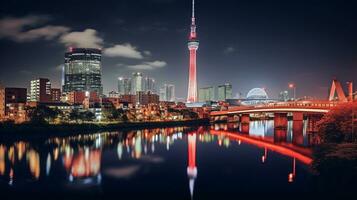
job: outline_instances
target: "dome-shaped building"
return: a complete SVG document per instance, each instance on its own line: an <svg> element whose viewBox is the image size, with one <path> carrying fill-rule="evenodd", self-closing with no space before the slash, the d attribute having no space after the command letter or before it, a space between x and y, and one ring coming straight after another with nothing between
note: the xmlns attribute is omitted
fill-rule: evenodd
<svg viewBox="0 0 357 200"><path fill-rule="evenodd" d="M249 99L258 99L256 100L263 99L268 99L268 96L265 90L266 89L260 88L254 88L252 89L251 89L248 93L246 98Z"/></svg>
<svg viewBox="0 0 357 200"><path fill-rule="evenodd" d="M254 105L266 103L268 102L268 98L269 98L267 93L264 88L254 88L250 90L247 95L246 100L241 103L244 105Z"/></svg>

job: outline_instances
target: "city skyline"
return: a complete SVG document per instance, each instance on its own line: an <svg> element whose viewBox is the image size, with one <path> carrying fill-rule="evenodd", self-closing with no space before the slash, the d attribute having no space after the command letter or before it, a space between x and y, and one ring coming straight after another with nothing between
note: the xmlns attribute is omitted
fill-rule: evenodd
<svg viewBox="0 0 357 200"><path fill-rule="evenodd" d="M355 3L348 3L313 1L307 9L306 2L294 1L290 2L276 1L271 3L263 2L240 2L225 0L220 4L198 1L197 15L199 15L200 39L204 44L200 49L198 64L198 88L219 85L228 82L233 85L233 96L238 93L246 94L250 89L257 87L265 87L270 96L277 97L281 91L287 90L289 81L297 84L297 96L315 96L319 98L327 98L331 79L335 77L344 82L356 80L353 75L356 71L354 67L357 52L355 35L357 31L353 21L355 14L352 9ZM81 45L88 42L104 51L103 62L103 84L105 93L117 89L117 76L128 76L137 70L144 73L160 82L171 82L176 85L177 97L185 98L187 94L187 80L188 72L187 68L188 56L186 44L188 28L187 24L191 14L191 2L172 0L152 0L144 2L138 7L133 1L109 1L104 4L95 3L83 6L88 9L76 13L70 8L63 8L65 2L42 2L41 6L24 5L20 9L15 2L5 3L0 19L2 31L0 35L0 43L2 64L0 76L3 85L11 87L29 87L29 81L39 77L49 78L55 88L60 88L63 57L68 47L74 44ZM109 10L100 17L93 14L96 8ZM73 41L80 36L86 36L86 41L81 40ZM81 16L82 12L88 12L88 20ZM132 10L140 12L140 16L133 15ZM62 11L54 12L53 7ZM145 16L145 21L141 16ZM10 21L13 26L9 26Z"/></svg>

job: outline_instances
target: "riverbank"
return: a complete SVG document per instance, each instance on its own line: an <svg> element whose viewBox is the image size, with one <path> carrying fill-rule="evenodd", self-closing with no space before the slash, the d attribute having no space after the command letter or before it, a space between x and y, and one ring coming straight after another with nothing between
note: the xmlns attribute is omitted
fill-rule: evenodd
<svg viewBox="0 0 357 200"><path fill-rule="evenodd" d="M196 119L194 120L166 121L150 122L129 122L107 123L93 123L71 124L48 125L46 124L42 125L28 124L21 124L17 125L13 124L0 124L0 139L3 138L15 137L18 138L39 137L60 136L64 136L80 134L91 133L102 131L132 130L142 129L147 128L159 128L181 126L204 126L210 124L209 119Z"/></svg>
<svg viewBox="0 0 357 200"><path fill-rule="evenodd" d="M333 193L338 193L346 195L354 192L357 185L357 143L327 143L325 144L320 144L314 148L314 161L312 165L312 169L316 172L315 181L316 191L319 192L333 191Z"/></svg>

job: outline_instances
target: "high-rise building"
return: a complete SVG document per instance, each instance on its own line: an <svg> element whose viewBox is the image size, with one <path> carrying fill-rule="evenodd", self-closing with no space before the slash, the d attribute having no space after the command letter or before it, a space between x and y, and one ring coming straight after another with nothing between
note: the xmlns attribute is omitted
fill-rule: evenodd
<svg viewBox="0 0 357 200"><path fill-rule="evenodd" d="M54 102L60 102L61 100L61 94L62 96L61 92L61 89L57 88L51 88L51 101Z"/></svg>
<svg viewBox="0 0 357 200"><path fill-rule="evenodd" d="M102 83L101 56L101 50L97 49L81 48L70 48L68 52L65 53L65 57L64 78L63 92L66 93L76 91L83 91L96 92L101 96L103 91Z"/></svg>
<svg viewBox="0 0 357 200"><path fill-rule="evenodd" d="M216 88L212 87L206 87L204 88L200 88L199 91L199 100L200 102L213 101L215 100L215 96L214 89Z"/></svg>
<svg viewBox="0 0 357 200"><path fill-rule="evenodd" d="M129 78L123 77L119 77L118 80L118 91L119 95L127 95L131 93L131 79Z"/></svg>
<svg viewBox="0 0 357 200"><path fill-rule="evenodd" d="M195 5L194 0L192 2L192 12L191 25L191 29L188 43L188 47L190 55L189 70L189 76L188 91L187 102L191 103L197 101L197 84L196 63L196 54L199 46L199 42L197 38L196 30L195 13Z"/></svg>
<svg viewBox="0 0 357 200"><path fill-rule="evenodd" d="M143 77L142 73L138 72L136 72L132 74L131 92L131 94L136 94L138 92L144 91L143 84Z"/></svg>
<svg viewBox="0 0 357 200"><path fill-rule="evenodd" d="M26 103L27 99L27 89L25 88L5 88L5 100L6 104L13 103Z"/></svg>
<svg viewBox="0 0 357 200"><path fill-rule="evenodd" d="M218 101L225 101L227 99L231 99L232 97L232 85L228 83L226 83L226 84L218 86Z"/></svg>
<svg viewBox="0 0 357 200"><path fill-rule="evenodd" d="M164 84L160 89L160 101L164 101L173 102L175 101L175 86L171 84Z"/></svg>
<svg viewBox="0 0 357 200"><path fill-rule="evenodd" d="M144 82L144 91L146 92L150 92L154 94L156 94L157 93L156 88L156 84L155 79L149 77L145 77Z"/></svg>
<svg viewBox="0 0 357 200"><path fill-rule="evenodd" d="M5 117L5 89L1 84L0 86L0 121L3 121Z"/></svg>
<svg viewBox="0 0 357 200"><path fill-rule="evenodd" d="M31 81L30 90L30 100L31 102L35 102L46 103L51 102L51 83L49 79L41 78L39 78Z"/></svg>
<svg viewBox="0 0 357 200"><path fill-rule="evenodd" d="M284 101L285 102L289 100L289 95L288 91L281 91L279 94L279 99L280 101Z"/></svg>

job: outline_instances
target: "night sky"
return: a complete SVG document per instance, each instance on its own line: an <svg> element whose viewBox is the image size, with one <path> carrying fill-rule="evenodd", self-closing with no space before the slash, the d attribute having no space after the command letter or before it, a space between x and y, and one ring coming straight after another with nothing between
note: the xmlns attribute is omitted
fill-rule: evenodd
<svg viewBox="0 0 357 200"><path fill-rule="evenodd" d="M297 96L313 96L326 99L331 80L335 77L344 83L350 80L357 82L357 1L329 0L243 0L198 0L196 13L200 46L198 53L198 87L214 86L228 82L232 84L234 96L239 92L244 95L253 87L265 87L270 97L277 97L279 91L286 90L289 81L297 84ZM0 4L0 82L9 87L29 87L29 80L38 77L49 77L55 87L60 87L61 70L64 60L64 53L69 46L86 47L96 47L104 49L102 66L104 91L117 90L117 76L128 76L135 71L140 71L149 76L156 78L159 83L172 83L176 85L176 96L185 98L187 94L188 64L188 55L187 42L190 22L191 6L190 0L114 0L110 1L68 0L35 1L2 0Z"/></svg>

